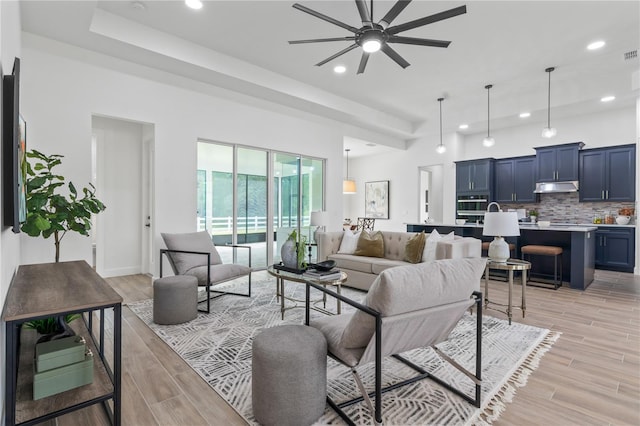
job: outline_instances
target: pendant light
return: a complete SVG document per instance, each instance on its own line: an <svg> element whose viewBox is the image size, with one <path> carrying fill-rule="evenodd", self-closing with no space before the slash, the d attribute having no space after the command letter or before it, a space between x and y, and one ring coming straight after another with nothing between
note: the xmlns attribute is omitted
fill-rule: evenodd
<svg viewBox="0 0 640 426"><path fill-rule="evenodd" d="M495 144L495 140L490 135L490 90L493 86L490 84L485 86L485 89L487 89L487 135L488 136L483 139L483 145L486 147L490 147L494 145Z"/></svg>
<svg viewBox="0 0 640 426"><path fill-rule="evenodd" d="M542 133L542 137L551 138L555 136L557 132L555 128L551 127L550 122L550 98L551 82L550 77L551 79L551 74L555 69L554 67L550 67L545 69L548 74L548 120L547 127L543 129Z"/></svg>
<svg viewBox="0 0 640 426"><path fill-rule="evenodd" d="M440 113L440 143L437 147L436 149L437 153L442 154L446 152L446 148L443 144L442 139L442 102L445 98L438 98Z"/></svg>
<svg viewBox="0 0 640 426"><path fill-rule="evenodd" d="M347 158L347 173L345 178L343 181L343 194L355 194L356 192L356 185L355 180L350 179L348 165L349 167L349 153L350 149L345 149Z"/></svg>

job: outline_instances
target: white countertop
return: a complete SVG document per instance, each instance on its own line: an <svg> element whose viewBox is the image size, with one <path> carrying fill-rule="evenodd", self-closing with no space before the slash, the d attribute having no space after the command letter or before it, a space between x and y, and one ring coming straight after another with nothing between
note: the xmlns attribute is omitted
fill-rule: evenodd
<svg viewBox="0 0 640 426"><path fill-rule="evenodd" d="M597 231L598 226L602 226L604 225L586 224L552 224L546 227L541 227L536 224L520 223L520 230L550 231L581 232ZM483 224L469 223L462 225L446 223L418 223L414 224L407 224L411 225L442 226L453 227L483 228ZM605 225L611 227L634 227L634 225Z"/></svg>

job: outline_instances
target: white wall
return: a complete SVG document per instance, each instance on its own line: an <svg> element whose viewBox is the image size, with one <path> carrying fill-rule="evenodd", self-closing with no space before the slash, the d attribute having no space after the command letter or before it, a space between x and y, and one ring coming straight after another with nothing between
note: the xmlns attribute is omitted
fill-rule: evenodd
<svg viewBox="0 0 640 426"><path fill-rule="evenodd" d="M11 74L14 58L21 56L20 23L20 11L18 2L1 1L0 6L0 64L3 74ZM20 237L12 232L9 228L3 226L0 231L0 306L4 306L7 292L13 276L20 261ZM5 360L5 327L3 322L0 326L0 368L0 400L2 404L0 408L0 418L4 418L5 374L4 370ZM0 188L3 187L2 177L4 173L1 169L2 159L0 157ZM2 210L2 197L0 197L0 213Z"/></svg>
<svg viewBox="0 0 640 426"><path fill-rule="evenodd" d="M491 135L496 139L496 145L490 149L482 147L483 133L464 136L456 133L443 135L447 152L441 155L436 153L435 149L439 141L436 135L415 140L409 143L406 152L400 151L382 154L377 156L350 158L350 175L357 180L358 193L350 196L349 203L345 205L345 217L355 218L364 214L364 185L365 181L390 180L390 197L391 203L390 220L376 220L376 229L387 230L405 230L405 223L416 223L419 219L419 180L418 167L436 164L443 164L443 174L442 199L445 223L452 223L455 218L455 161L489 157L502 158L535 154L534 147L579 141L584 141L587 148L635 143L636 139L636 108L608 109L601 113L568 118L554 121L554 125L558 130L558 135L550 142L540 136L541 130L537 124L494 130Z"/></svg>
<svg viewBox="0 0 640 426"><path fill-rule="evenodd" d="M23 40L23 111L29 125L29 147L66 156L59 172L73 182L89 182L91 176L90 163L91 115L118 117L154 124L155 128L155 173L154 228L158 247L160 232L194 231L196 198L196 142L199 138L266 148L327 159L327 194L341 193L343 141L344 134L358 134L358 129L337 123L327 123L301 117L299 113L288 115L282 113L282 108L264 109L120 72L75 59L95 54L67 46L61 50L54 42L44 41L34 36L25 36ZM22 240L23 263L42 262L53 259L53 244L49 241L25 236ZM89 261L91 254L91 239L69 233L61 247L61 260L82 259ZM329 229L339 229L342 217L342 198L328 195L325 206L330 216ZM111 63L111 58L102 56L98 62ZM65 55L70 50L74 55Z"/></svg>

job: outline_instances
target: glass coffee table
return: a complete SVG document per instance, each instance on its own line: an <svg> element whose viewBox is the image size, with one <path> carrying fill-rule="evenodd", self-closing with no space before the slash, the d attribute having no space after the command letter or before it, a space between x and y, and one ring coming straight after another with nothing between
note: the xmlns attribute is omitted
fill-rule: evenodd
<svg viewBox="0 0 640 426"><path fill-rule="evenodd" d="M501 312L506 313L508 317L509 325L512 321L512 311L514 307L512 306L513 280L514 271L522 271L522 292L521 305L515 307L521 309L523 318L525 317L526 307L526 292L527 272L531 267L531 263L523 260L515 259L509 259L505 262L496 262L488 259L485 271L485 280L484 303L485 309L492 309ZM495 302L489 301L489 269L508 271L508 305ZM506 311L489 306L491 305L506 307Z"/></svg>
<svg viewBox="0 0 640 426"><path fill-rule="evenodd" d="M341 294L341 286L347 281L348 275L342 270L340 278L327 280L312 279L299 274L277 269L272 265L267 268L267 272L276 278L276 297L280 300L281 308L281 316L284 320L285 311L291 309L298 307L303 308L297 303L305 303L305 300L285 296L285 281L297 283L304 283L307 281L324 286L334 286L337 294ZM323 294L323 298L314 302L310 308L328 315L333 315L333 312L326 310L326 294ZM336 298L336 310L337 314L341 314L341 301ZM286 306L285 299L293 303L293 305ZM323 307L316 306L319 302L323 302Z"/></svg>

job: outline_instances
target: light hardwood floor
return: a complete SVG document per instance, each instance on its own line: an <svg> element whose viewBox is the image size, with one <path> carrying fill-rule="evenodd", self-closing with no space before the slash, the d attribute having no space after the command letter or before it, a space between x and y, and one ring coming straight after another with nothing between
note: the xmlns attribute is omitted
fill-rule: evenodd
<svg viewBox="0 0 640 426"><path fill-rule="evenodd" d="M585 292L562 287L558 291L534 287L527 287L527 310L525 319L516 309L514 321L559 331L563 335L544 356L537 370L532 373L526 386L519 389L495 425L639 425L640 418L640 276L597 270L596 280ZM228 405L130 310L123 307L123 425L244 425L243 419ZM152 294L150 277L138 275L113 278L107 280L123 297L126 303L150 298ZM108 424L102 410L96 406L58 418L58 425L95 425ZM506 283L492 280L489 287L492 300L506 301ZM489 315L505 318L504 314L494 311L485 311ZM266 277L266 272L257 272L255 281ZM515 286L515 294L519 297L521 287Z"/></svg>

